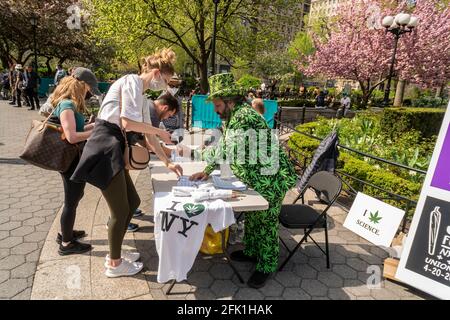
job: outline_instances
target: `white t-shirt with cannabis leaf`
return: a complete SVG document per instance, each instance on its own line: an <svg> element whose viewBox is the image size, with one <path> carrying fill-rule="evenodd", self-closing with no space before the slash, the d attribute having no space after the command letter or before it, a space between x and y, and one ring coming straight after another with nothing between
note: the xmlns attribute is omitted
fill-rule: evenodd
<svg viewBox="0 0 450 320"><path fill-rule="evenodd" d="M175 197L172 193L164 192L155 192L154 211L155 215L154 220L155 225L154 230L156 246L159 257L159 261L157 281L162 284L174 278L178 283L187 279L187 274L193 265L202 243L206 227L209 223L215 232L220 232L236 222L231 205L222 200L206 201L199 203L195 203L191 197Z"/></svg>

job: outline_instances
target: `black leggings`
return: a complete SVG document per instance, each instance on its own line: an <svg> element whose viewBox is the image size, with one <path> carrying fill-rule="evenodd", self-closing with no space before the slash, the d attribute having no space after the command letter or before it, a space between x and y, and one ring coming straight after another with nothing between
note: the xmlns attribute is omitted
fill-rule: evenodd
<svg viewBox="0 0 450 320"><path fill-rule="evenodd" d="M63 182L64 190L64 205L60 221L61 225L62 241L65 242L70 242L73 238L73 229L75 221L76 216L76 212L79 202L83 196L86 183L77 183L70 180L70 178L74 171L78 163L78 159L76 159L67 172L61 174Z"/></svg>

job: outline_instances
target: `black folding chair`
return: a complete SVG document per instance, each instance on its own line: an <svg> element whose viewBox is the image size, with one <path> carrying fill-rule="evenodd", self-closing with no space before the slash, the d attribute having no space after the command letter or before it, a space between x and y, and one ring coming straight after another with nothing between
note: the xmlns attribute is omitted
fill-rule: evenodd
<svg viewBox="0 0 450 320"><path fill-rule="evenodd" d="M327 171L321 171L316 173L312 176L303 190L294 202L296 202L301 198L303 204L282 205L279 221L285 228L292 229L304 229L305 233L303 237L293 250L290 249L280 236L281 243L285 246L289 253L288 257L280 266L279 271L281 271L286 264L296 252L303 242L310 238L321 251L326 255L328 269L330 267L329 256L328 234L327 221L327 212L336 200L342 189L342 183L338 177ZM325 209L320 212L308 205L304 205L304 194L308 188L313 189L319 197L319 199L324 201L327 205ZM310 234L314 229L324 229L325 233L325 250L312 238Z"/></svg>

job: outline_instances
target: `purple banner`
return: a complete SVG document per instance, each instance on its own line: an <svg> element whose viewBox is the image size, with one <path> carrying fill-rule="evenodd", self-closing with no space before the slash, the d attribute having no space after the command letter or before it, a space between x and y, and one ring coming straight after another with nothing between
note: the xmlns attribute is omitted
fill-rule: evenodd
<svg viewBox="0 0 450 320"><path fill-rule="evenodd" d="M450 192L450 125L448 126L446 134L439 158L437 163L433 178L431 184L431 186L445 190Z"/></svg>

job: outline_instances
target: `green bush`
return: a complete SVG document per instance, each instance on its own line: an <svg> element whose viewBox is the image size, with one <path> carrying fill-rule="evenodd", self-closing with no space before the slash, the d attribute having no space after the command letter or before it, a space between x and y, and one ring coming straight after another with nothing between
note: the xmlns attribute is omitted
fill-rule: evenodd
<svg viewBox="0 0 450 320"><path fill-rule="evenodd" d="M418 130L424 138L428 138L438 134L442 123L445 112L445 109L429 108L385 108L381 122L381 127L385 135L391 138L396 138L412 130Z"/></svg>
<svg viewBox="0 0 450 320"><path fill-rule="evenodd" d="M380 90L374 90L369 101L369 105L372 107L379 107L383 106L384 96L384 92Z"/></svg>
<svg viewBox="0 0 450 320"><path fill-rule="evenodd" d="M415 99L411 100L411 105L412 107L429 108L437 108L442 106L446 106L448 102L446 99L433 97L428 96L424 96L417 99Z"/></svg>
<svg viewBox="0 0 450 320"><path fill-rule="evenodd" d="M261 79L260 79L249 74L246 74L242 76L237 82L238 85L245 90L256 89L260 88L262 82Z"/></svg>
<svg viewBox="0 0 450 320"><path fill-rule="evenodd" d="M418 199L422 183L412 182L400 177L389 171L374 165L372 165L363 160L358 159L347 153L341 152L338 169L347 174L355 177L361 180L366 181L389 192L397 194L414 200ZM367 185L365 185L362 191L363 192L376 197L389 197L388 193ZM387 201L398 206L403 206L405 202L393 201ZM351 182L354 188L359 189L358 186L359 182Z"/></svg>

